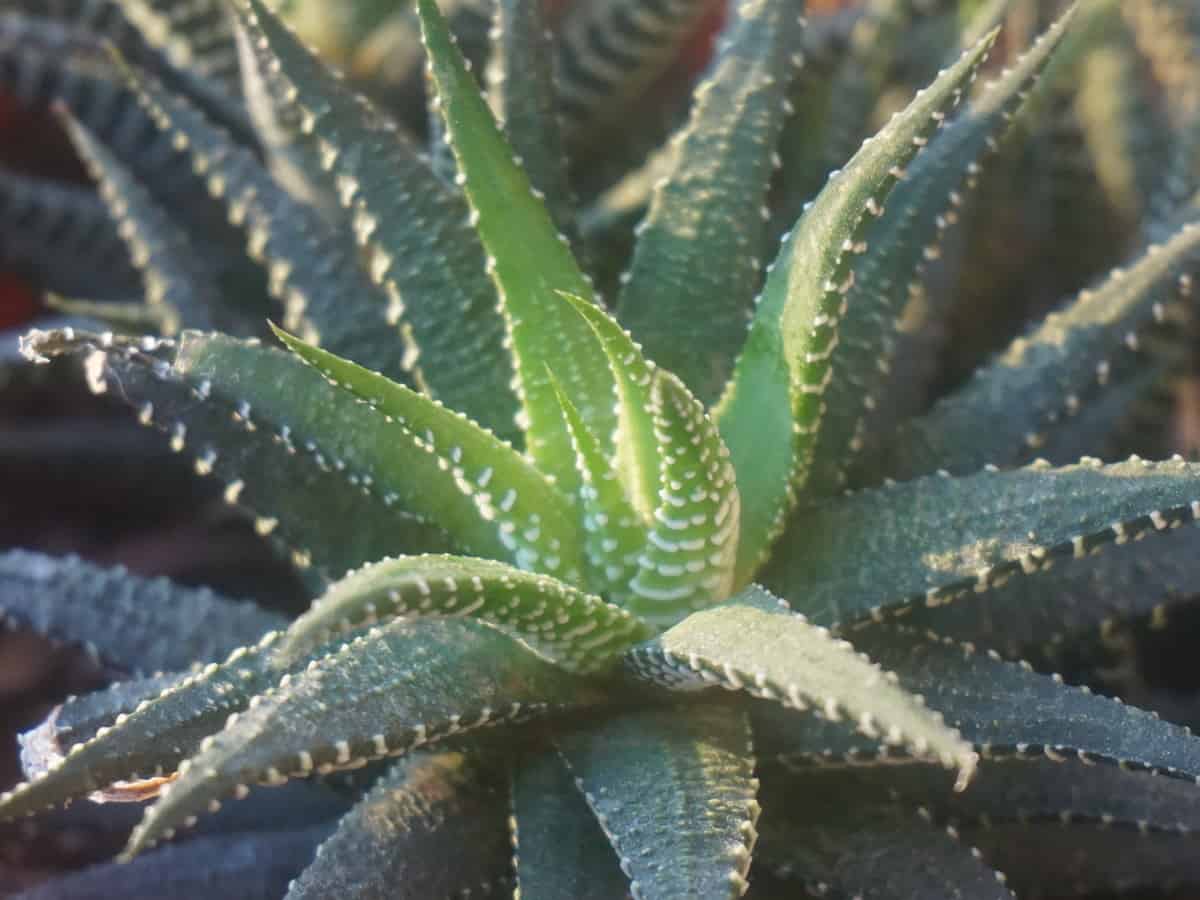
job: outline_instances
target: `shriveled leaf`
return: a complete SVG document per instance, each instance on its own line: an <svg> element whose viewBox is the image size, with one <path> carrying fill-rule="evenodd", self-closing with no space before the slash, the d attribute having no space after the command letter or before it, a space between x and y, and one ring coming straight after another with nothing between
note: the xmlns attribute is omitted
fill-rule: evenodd
<svg viewBox="0 0 1200 900"><path fill-rule="evenodd" d="M491 560L449 556L416 556L380 561L349 575L316 601L312 609L293 624L278 652L281 659L295 660L306 649L334 634L395 617L471 617L500 629L563 668L576 671L599 669L611 663L622 650L650 633L650 629L633 615L597 597L546 576L528 573Z"/></svg>
<svg viewBox="0 0 1200 900"><path fill-rule="evenodd" d="M512 778L512 840L517 881L521 896L534 900L540 898L571 897L579 900L612 900L628 895L628 879L623 875L616 855L599 823L575 785L561 758L553 751L536 751L528 754L515 763Z"/></svg>
<svg viewBox="0 0 1200 900"><path fill-rule="evenodd" d="M259 2L239 2L235 7L248 40L254 43L264 78L270 83L277 114L298 117L303 125L299 139L307 141L319 157L322 171L309 171L306 176L325 185L353 215L355 238L370 256L371 278L388 292L387 318L394 328L409 334L409 349L421 381L433 396L507 438L520 435L513 421L517 406L508 385L514 373L503 343L504 325L496 306L495 292L485 271L485 254L468 220L468 204L461 194L437 178L414 144L395 123L344 85ZM436 254L440 265L420 264Z"/></svg>
<svg viewBox="0 0 1200 900"><path fill-rule="evenodd" d="M889 675L847 643L831 637L828 631L811 625L760 588L752 587L727 604L695 614L656 638L627 652L627 666L640 678L678 690L694 690L713 685L758 696L804 712L812 708L821 716L835 722L847 716L865 736L908 748L918 755L932 755L947 767L959 769L959 790L971 779L977 759L969 743L924 706L920 698L894 685Z"/></svg>
<svg viewBox="0 0 1200 900"><path fill-rule="evenodd" d="M840 174L833 178L791 232L768 277L743 350L718 409L718 422L733 459L744 508L738 559L737 584L745 584L760 564L794 504L795 490L804 487L813 447L820 428L832 354L836 348L845 299L853 282L852 265L871 222L881 214L886 199L902 170L959 99L995 39L991 34L948 69L901 114L866 144Z"/></svg>
<svg viewBox="0 0 1200 900"><path fill-rule="evenodd" d="M616 428L613 379L605 355L589 327L559 295L561 291L592 301L592 288L573 256L507 145L432 0L419 0L423 37L430 56L434 82L477 231L489 255L488 268L499 291L519 381L519 395L527 423L526 448L537 465L570 491L578 482L569 436L546 366L550 366L591 430L608 445Z"/></svg>
<svg viewBox="0 0 1200 900"><path fill-rule="evenodd" d="M285 623L283 617L250 604L231 601L208 589L184 587L162 578L140 578L120 568L104 569L73 557L59 558L18 550L0 554L0 611L7 620L53 639L82 642L103 660L135 674L182 669L194 663L218 659Z"/></svg>
<svg viewBox="0 0 1200 900"><path fill-rule="evenodd" d="M761 272L763 253L767 250L765 208L776 148L785 119L781 109L800 59L796 49L802 29L803 3L734 4L710 73L698 87L689 125L673 139L670 174L655 188L649 211L638 231L637 248L617 307L620 318L642 344L648 356L680 377L702 400L711 401L725 383L745 336L746 320Z"/></svg>
<svg viewBox="0 0 1200 900"><path fill-rule="evenodd" d="M320 899L335 896L358 899L451 897L479 890L487 891L505 874L508 849L504 826L507 799L502 777L474 754L459 752L421 753L400 762L371 789L339 824L336 832L318 848L315 861L288 887L287 900Z"/></svg>
<svg viewBox="0 0 1200 900"><path fill-rule="evenodd" d="M1168 319L1171 304L1177 302L1176 285L1181 273L1194 271L1200 263L1200 225L1186 226L1163 245L1151 247L1127 269L1118 269L1096 288L1088 290L1012 345L973 379L903 431L901 437L888 448L888 470L899 477L911 477L941 468L959 474L976 470L987 463L1010 465L1038 451L1058 422L1074 416L1081 406L1102 396L1115 368L1128 366L1127 358L1135 354L1148 329Z"/></svg>
<svg viewBox="0 0 1200 900"><path fill-rule="evenodd" d="M311 571L319 584L340 577L344 572L402 548L418 551L448 550L449 541L441 530L409 513L394 482L410 469L394 458L387 476L377 468L381 446L392 456L401 427L386 424L385 417L328 384L321 375L285 353L225 337L185 334L173 367L162 355L175 347L152 340L139 343L66 331L31 334L27 352L47 355L79 354L85 357L85 371L94 390L111 390L136 408L140 419L168 433L172 450L193 452L196 473L217 478L225 485L225 499L254 510L256 531L280 542L300 569ZM437 468L424 450L413 450L429 469ZM344 528L345 522L358 522L359 528ZM444 485L450 475L438 475Z"/></svg>
<svg viewBox="0 0 1200 900"><path fill-rule="evenodd" d="M361 766L370 760L395 756L453 735L593 705L604 699L596 687L545 662L509 638L481 625L462 621L402 621L373 629L280 681L276 689L234 718L180 769L179 779L161 794L131 838L126 854L134 855L206 811L212 801L244 793L250 783L280 783L289 777Z"/></svg>
<svg viewBox="0 0 1200 900"><path fill-rule="evenodd" d="M1140 535L1168 529L1195 519L1200 510L1200 465L1176 461L1154 463L1135 459L1106 466L1093 459L1062 468L1037 465L1009 472L990 471L963 478L932 476L908 483L865 491L799 513L789 541L781 544L763 582L816 621L829 625L899 612L914 603L940 604L1023 573L1033 574L1062 556L1082 557L1108 542L1124 543Z"/></svg>
<svg viewBox="0 0 1200 900"><path fill-rule="evenodd" d="M615 850L634 896L651 900L692 896L736 898L745 892L759 809L749 723L743 712L718 706L683 706L620 713L556 737L554 742Z"/></svg>

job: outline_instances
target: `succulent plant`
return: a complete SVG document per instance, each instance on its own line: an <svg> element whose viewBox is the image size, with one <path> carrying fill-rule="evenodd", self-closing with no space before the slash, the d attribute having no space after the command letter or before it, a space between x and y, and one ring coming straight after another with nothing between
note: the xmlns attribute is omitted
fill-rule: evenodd
<svg viewBox="0 0 1200 900"><path fill-rule="evenodd" d="M417 0L439 128L429 157L387 116L348 88L258 0L228 5L244 83L239 89L189 30L155 31L176 4L122 0L117 62L93 68L159 155L123 143L79 97L61 114L144 285L139 302L72 307L125 325L114 331L32 331L23 346L32 361L78 356L88 385L129 403L293 561L318 599L294 623L205 593L22 553L0 558L0 597L10 618L61 639L82 639L136 678L66 702L24 741L28 780L0 798L0 817L31 815L74 798L135 801L155 796L122 855L132 866L100 868L50 890L103 889L144 871L147 896L173 871L193 874L242 847L210 884L223 896L271 896L258 857L296 859L325 839L287 896L444 896L516 883L522 897L761 897L803 888L837 896L1009 896L1001 868L1023 889L1089 878L1088 888L1195 877L1179 835L1197 821L1200 743L1184 728L1006 658L1056 635L1157 608L1176 578L1195 575L1200 465L1182 460L1048 463L1087 452L1169 367L1187 322L1189 274L1200 259L1200 225L1186 224L1188 190L1154 208L1153 239L922 414L896 416L924 346L907 323L927 270L1002 134L1043 76L1120 6L1101 2L1065 14L991 83L972 89L998 31L982 32L834 173L783 234L775 261L763 267L774 215L805 191L775 171L804 38L796 3L754 0L734 4L686 122L663 154L616 298L606 304L583 262L603 253L599 230L577 214L563 148L571 146L538 2L498 0L486 100L434 0ZM328 835L332 803L254 831L243 823L139 856L262 785L365 768L376 782ZM616 0L589 8L620 46L593 43L579 69L639 88L644 34L680 34L707 3ZM1044 868L1037 823L1065 817L1072 841L1103 854L1087 872ZM900 35L916 12L909 3L882 3L867 13ZM1140 827L1146 844L1096 825Z"/></svg>

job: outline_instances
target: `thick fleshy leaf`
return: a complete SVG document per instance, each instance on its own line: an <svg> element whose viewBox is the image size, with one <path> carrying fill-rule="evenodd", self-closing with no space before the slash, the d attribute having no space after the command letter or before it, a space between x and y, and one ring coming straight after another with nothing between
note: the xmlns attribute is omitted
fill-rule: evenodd
<svg viewBox="0 0 1200 900"><path fill-rule="evenodd" d="M93 178L99 184L99 193L129 250L130 257L142 277L144 301L159 323L158 331L173 336L183 327L209 329L219 317L219 294L209 274L192 254L190 237L176 226L169 216L106 147L80 123L68 118L66 122L68 133Z"/></svg>
<svg viewBox="0 0 1200 900"><path fill-rule="evenodd" d="M592 287L527 179L506 143L432 0L419 0L423 37L429 54L437 93L477 231L489 255L488 268L497 287L511 340L524 416L527 421L526 448L537 465L570 492L579 483L569 436L546 366L550 366L593 433L608 445L616 428L613 378L603 351L588 325L557 293L564 292L592 301Z"/></svg>
<svg viewBox="0 0 1200 900"><path fill-rule="evenodd" d="M254 646L236 649L223 663L213 663L169 684L161 693L142 698L129 712L119 714L109 726L102 726L59 755L55 751L54 716L40 730L42 743L26 742L26 760L33 763L31 778L0 797L0 817L9 818L34 813L91 792L100 792L105 800L142 800L156 795L174 778L178 766L235 712L245 708L255 696L270 689L282 674L267 663L267 650L278 638L279 632L270 632Z"/></svg>
<svg viewBox="0 0 1200 900"><path fill-rule="evenodd" d="M637 249L618 304L619 317L643 345L647 355L679 376L702 400L711 401L725 383L745 336L746 321L762 268L762 254L767 250L765 204L780 133L786 119L781 110L800 59L796 50L803 25L803 3L734 3L712 70L699 86L688 126L673 139L670 175L656 187L648 214L638 229Z"/></svg>
<svg viewBox="0 0 1200 900"><path fill-rule="evenodd" d="M825 625L897 613L918 600L935 605L990 586L1021 573L1032 574L1063 556L1083 557L1109 541L1123 543L1143 534L1166 530L1200 515L1200 465L1181 460L1153 463L1135 459L1107 466L1094 459L1058 469L1040 464L1009 472L988 471L964 478L933 476L903 484L862 492L796 514L803 523L779 549L763 580L797 609Z"/></svg>
<svg viewBox="0 0 1200 900"><path fill-rule="evenodd" d="M1004 75L989 85L954 122L933 137L927 150L913 161L904 179L895 187L884 214L870 234L868 248L854 269L854 283L847 296L847 311L831 364L833 374L826 396L827 412L814 452L811 491L831 495L844 487L847 472L862 449L873 409L895 405L891 394L912 390L908 381L891 377L891 361L897 350L912 350L896 332L910 304L909 298L922 291L924 267L937 255L946 230L958 221L965 194L975 183L980 170L977 158L998 145L995 136L1007 126L1037 80L1065 32L1073 14L1068 12Z"/></svg>
<svg viewBox="0 0 1200 900"><path fill-rule="evenodd" d="M410 471L398 458L391 461L388 474L378 469L379 460L396 452L398 427L388 428L383 416L327 384L323 377L290 355L221 336L185 335L173 367L163 356L175 346L148 338L140 342L66 331L30 334L26 352L47 355L79 354L85 358L85 373L93 390L112 391L138 410L139 420L168 433L172 450L193 453L196 473L225 483L225 499L254 511L256 531L279 542L300 569L310 571L319 586L356 567L400 549L431 551L448 549L449 540L439 528L408 513L396 481ZM438 469L424 450L412 449L424 467ZM444 485L451 475L442 472L438 477ZM361 527L344 528L345 522L357 522Z"/></svg>
<svg viewBox="0 0 1200 900"><path fill-rule="evenodd" d="M556 745L617 854L633 896L650 900L685 897L735 898L745 892L759 809L749 725L746 715L733 708L687 705L617 714L555 737Z"/></svg>
<svg viewBox="0 0 1200 900"><path fill-rule="evenodd" d="M512 779L512 840L517 881L521 896L532 900L570 897L579 900L612 900L626 896L629 880L622 874L618 859L598 821L577 789L561 758L553 751L531 752L515 764Z"/></svg>
<svg viewBox="0 0 1200 900"><path fill-rule="evenodd" d="M984 900L1010 900L1013 896L1003 877L983 862L969 844L960 841L951 833L921 821L915 814L898 812L880 804L873 807L843 804L833 793L808 792L799 807L769 806L763 818L758 863L790 881L799 881L812 895L842 899L867 898L874 900L909 900L914 897L947 900L969 897Z"/></svg>
<svg viewBox="0 0 1200 900"><path fill-rule="evenodd" d="M554 663L568 670L587 671L604 667L629 645L649 635L650 628L626 611L547 576L532 574L491 560L449 556L415 556L379 561L345 577L314 603L312 609L293 624L278 652L281 659L292 660L331 635L396 617L468 617L478 619L514 637Z"/></svg>
<svg viewBox="0 0 1200 900"><path fill-rule="evenodd" d="M902 432L902 436L887 448L888 470L900 477L911 477L941 468L957 474L973 471L988 463L1008 466L1037 451L1058 422L1068 418L1103 391L1117 368L1127 367L1126 357L1135 356L1147 330L1168 318L1181 273L1193 272L1200 264L1200 224L1185 227L1164 244L1150 248L1127 269L1118 269L1094 290L1084 291L1058 314L1052 316L1016 342L964 386Z"/></svg>
<svg viewBox="0 0 1200 900"><path fill-rule="evenodd" d="M160 900L164 897L220 897L224 900L276 900L311 859L319 843L331 831L332 825L319 825L304 829L254 833L234 833L202 837L174 846L166 846L130 864L106 863L75 873L60 876L14 896L23 900L94 900L101 897L120 897L126 900Z"/></svg>
<svg viewBox="0 0 1200 900"><path fill-rule="evenodd" d="M72 557L57 558L18 550L0 554L0 614L11 622L56 640L81 642L104 661L136 674L182 669L194 663L215 660L285 624L284 618L248 603L236 603L205 588L182 587L162 578L139 578L119 568L107 570Z"/></svg>
<svg viewBox="0 0 1200 900"><path fill-rule="evenodd" d="M856 635L856 645L899 675L900 685L923 694L929 706L938 710L982 751L981 771L986 769L988 753L1039 750L1052 758L1075 754L1083 760L1115 762L1126 768L1144 768L1193 782L1200 776L1200 741L1185 728L1160 720L1155 714L1062 683L1061 679L1035 673L1025 667L976 651L969 646L893 626L864 630Z"/></svg>
<svg viewBox="0 0 1200 900"><path fill-rule="evenodd" d="M484 252L469 222L468 204L461 194L435 177L428 162L398 126L336 78L260 2L236 3L241 25L260 58L260 71L273 87L272 96L279 114L300 118L300 139L311 143L323 168L306 176L325 185L353 215L355 238L370 256L370 277L388 292L387 318L393 327L409 334L410 351L421 381L433 396L507 438L518 436L513 419L517 406L508 386L514 372L503 345L504 325L496 306L496 295L486 273ZM434 256L442 262L435 266L418 263Z"/></svg>
<svg viewBox="0 0 1200 900"><path fill-rule="evenodd" d="M589 430L572 402L558 387L559 401L570 432L580 478L579 507L582 518L585 573L585 581L598 593L623 606L629 602L630 586L640 553L646 542L646 527L627 496L614 462L605 454L598 439Z"/></svg>
<svg viewBox="0 0 1200 900"><path fill-rule="evenodd" d="M122 297L132 295L137 289L137 274L130 265L124 244L113 231L107 210L92 190L0 169L0 257L6 266L52 291L71 294L86 292L97 297Z"/></svg>
<svg viewBox="0 0 1200 900"><path fill-rule="evenodd" d="M694 614L656 638L627 652L627 666L637 677L678 690L694 690L716 685L771 700L800 711L811 709L832 722L848 716L860 732L873 739L882 738L888 745L903 745L919 755L932 755L947 767L958 768L960 790L970 780L977 758L970 745L935 713L925 708L920 698L893 684L895 679L844 641L833 638L826 629L813 626L761 589L754 586L726 605Z"/></svg>
<svg viewBox="0 0 1200 900"><path fill-rule="evenodd" d="M628 603L633 611L659 627L673 624L692 610L717 603L732 594L741 509L737 485L727 449L714 422L678 378L665 370L657 371L652 387L650 410L654 417L656 445L661 456L657 502Z"/></svg>
<svg viewBox="0 0 1200 900"><path fill-rule="evenodd" d="M561 128L553 66L553 49L542 3L537 0L501 0L494 4L492 25L493 45L487 71L487 99L508 140L559 229L575 239L576 232L572 193L567 176L567 155Z"/></svg>
<svg viewBox="0 0 1200 900"><path fill-rule="evenodd" d="M322 900L332 896L368 900L464 896L479 890L487 893L505 874L508 849L504 825L508 805L502 777L474 755L461 752L421 753L400 762L371 789L339 824L336 832L318 848L315 861L290 885L286 900Z"/></svg>
<svg viewBox="0 0 1200 900"><path fill-rule="evenodd" d="M847 807L887 802L911 809L922 809L931 821L959 829L1014 823L1054 822L1062 826L1097 824L1145 832L1185 833L1200 828L1200 786L1143 772L1083 764L1076 756L1049 758L1039 751L1023 756L989 758L969 791L952 792L946 772L924 763L895 761L889 764L825 764L778 771L770 766L762 774L765 792L784 809L802 809L807 798L822 792L836 797Z"/></svg>
<svg viewBox="0 0 1200 900"><path fill-rule="evenodd" d="M965 601L939 606L914 606L905 623L970 642L1015 660L1032 648L1046 650L1073 637L1089 637L1117 621L1141 615L1164 616L1166 604L1200 591L1200 528L1187 526L1145 541L1110 547L1087 559L1064 561L1034 578L1016 578Z"/></svg>
<svg viewBox="0 0 1200 900"><path fill-rule="evenodd" d="M403 476L398 467L400 448L378 445L372 466L393 469L396 489L407 507L419 510L441 524L464 547L489 558L506 559L521 568L549 572L575 583L581 576L581 550L575 513L561 491L521 454L462 415L375 373L276 331L287 346L330 381L332 385L348 392L391 434L393 443L410 448Z"/></svg>
<svg viewBox="0 0 1200 900"><path fill-rule="evenodd" d="M831 357L836 347L846 294L853 284L852 259L861 252L869 226L883 211L882 205L907 164L961 97L995 38L991 34L951 67L859 151L843 171L834 176L788 236L763 289L747 340L717 413L722 433L732 455L744 509L738 560L738 585L747 582L763 559L794 503L795 489L804 487L813 446L820 428Z"/></svg>
<svg viewBox="0 0 1200 900"><path fill-rule="evenodd" d="M560 104L568 129L568 135L578 141L598 126L611 125L656 77L668 68L685 40L714 5L710 0L670 0L666 3L649 0L600 0L571 6L561 25L556 69Z"/></svg>
<svg viewBox="0 0 1200 900"><path fill-rule="evenodd" d="M275 182L250 151L240 146L181 96L168 93L159 85L126 69L124 73L156 126L187 151L194 169L212 196L225 204L230 219L243 229L249 254L268 269L270 294L284 304L284 325L333 350L401 379L406 376L408 356L403 342L386 320L387 298L359 265L358 250L351 235L330 229L317 210L296 200Z"/></svg>
<svg viewBox="0 0 1200 900"><path fill-rule="evenodd" d="M181 767L178 780L164 790L132 837L126 853L133 856L209 809L211 801L245 793L250 782L279 783L290 777L361 766L370 760L402 755L414 749L458 734L596 704L604 699L593 684L546 663L507 637L484 626L462 621L402 621L372 630L281 681L276 689L234 718Z"/></svg>

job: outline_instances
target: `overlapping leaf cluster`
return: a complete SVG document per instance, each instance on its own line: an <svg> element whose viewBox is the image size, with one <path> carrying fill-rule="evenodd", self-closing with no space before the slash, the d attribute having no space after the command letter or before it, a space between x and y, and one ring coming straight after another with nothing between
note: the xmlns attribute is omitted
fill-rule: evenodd
<svg viewBox="0 0 1200 900"><path fill-rule="evenodd" d="M324 841L287 896L438 896L515 882L523 898L768 896L799 887L841 896L1008 896L1004 868L1024 887L1073 877L1020 856L1041 821L1076 823L1069 839L1094 848L1116 823L1158 835L1151 848L1088 872L1093 887L1192 876L1182 841L1197 815L1200 744L1184 729L1006 659L1005 654L1161 601L1175 566L1196 559L1200 465L1082 457L1169 367L1189 312L1187 285L1200 256L1200 227L1186 222L1195 179L1193 110L1164 131L1175 165L1126 264L1075 296L923 415L906 416L928 326L948 313L921 288L1009 123L1091 52L1096 30L1130 28L1122 4L1097 1L1066 12L987 84L975 85L1008 4L988 4L962 24L909 2L873 2L853 25L805 23L787 0L734 2L683 126L644 169L598 195L568 164L664 67L708 3L582 3L548 41L539 2L497 0L484 97L434 0L416 3L436 118L428 149L329 71L261 1L95 0L33 15L18 3L6 14L14 73L41 66L67 131L101 190L71 194L67 219L100 234L109 215L132 263L89 284L91 297L60 304L121 327L31 332L23 346L32 361L76 356L91 388L123 399L296 563L317 600L291 624L216 597L21 553L2 558L0 596L8 616L58 638L82 638L139 678L66 703L23 741L29 780L0 798L0 816L34 815L72 798L155 800L130 835L125 868L80 873L64 892L172 868L185 882L234 845L220 891L270 896L258 849L292 863ZM310 797L314 811L255 830L233 812L253 788L366 767L377 780L350 811ZM918 35L946 61L921 90L859 147L858 141ZM631 211L639 219L622 277L606 281L613 253ZM842 112L828 132L787 111L823 104ZM848 140L842 166L816 185L819 158ZM226 830L182 840L216 813ZM37 56L58 39L71 53Z"/></svg>

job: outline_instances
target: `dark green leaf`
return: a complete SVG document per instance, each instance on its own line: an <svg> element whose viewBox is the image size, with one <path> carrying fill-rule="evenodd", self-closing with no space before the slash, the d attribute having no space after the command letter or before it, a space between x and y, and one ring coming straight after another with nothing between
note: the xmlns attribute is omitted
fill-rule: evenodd
<svg viewBox="0 0 1200 900"><path fill-rule="evenodd" d="M462 896L477 890L487 891L503 876L508 849L504 825L507 808L503 779L476 755L457 752L420 753L401 761L370 790L340 823L336 832L319 847L315 861L290 885L286 900L321 900L334 896L357 900L397 900Z"/></svg>
<svg viewBox="0 0 1200 900"><path fill-rule="evenodd" d="M181 767L178 780L162 793L132 837L126 854L134 855L208 810L211 801L245 793L252 782L279 783L290 777L359 766L370 760L401 755L432 742L480 728L488 728L596 704L604 699L592 684L546 663L512 640L484 626L462 621L401 621L370 631L280 681L276 689L234 718Z"/></svg>
<svg viewBox="0 0 1200 900"><path fill-rule="evenodd" d="M690 122L672 141L670 175L656 186L648 214L639 227L637 247L618 306L618 314L654 361L676 373L704 402L713 400L725 383L745 336L747 314L759 283L766 244L765 204L779 137L785 118L780 111L799 61L796 50L803 23L803 2L734 5L710 74L697 89Z"/></svg>
<svg viewBox="0 0 1200 900"><path fill-rule="evenodd" d="M799 511L789 540L781 545L763 580L797 609L825 625L898 612L918 601L933 605L988 588L1014 575L1034 573L1064 556L1084 557L1105 543L1125 541L1191 521L1200 513L1200 465L1176 461L1153 463L1135 459L1105 467L1096 459L1057 469L1042 464L1008 472L989 471L963 478L932 476L912 482L858 493L816 508Z"/></svg>
<svg viewBox="0 0 1200 900"><path fill-rule="evenodd" d="M634 896L651 900L686 897L735 898L744 893L759 810L748 719L735 709L712 706L683 706L617 714L558 736L555 743L615 850Z"/></svg>

